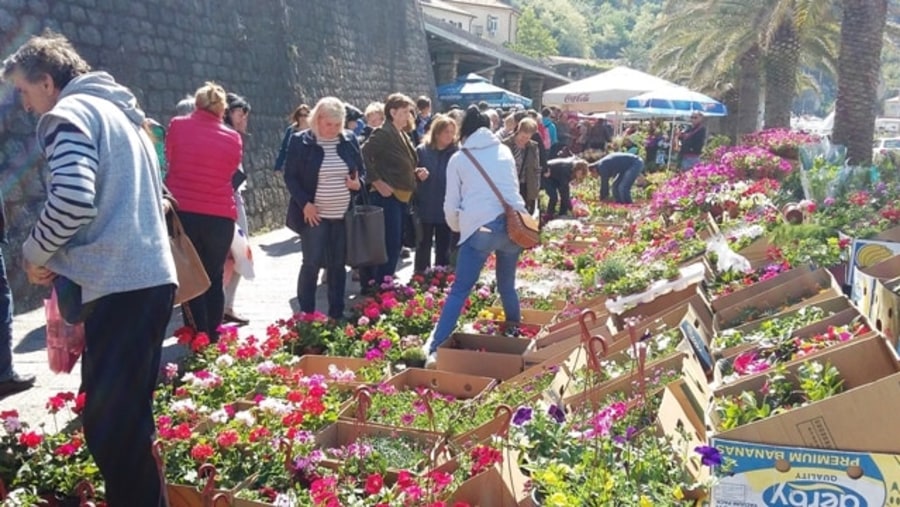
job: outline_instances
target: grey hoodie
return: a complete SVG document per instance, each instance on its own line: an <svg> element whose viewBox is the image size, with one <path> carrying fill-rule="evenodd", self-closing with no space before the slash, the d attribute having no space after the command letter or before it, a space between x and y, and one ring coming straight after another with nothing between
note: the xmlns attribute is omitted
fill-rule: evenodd
<svg viewBox="0 0 900 507"><path fill-rule="evenodd" d="M40 118L37 127L37 139L50 165L50 179L47 202L29 237L23 245L24 256L30 262L64 276L81 285L83 301L88 302L110 294L178 283L169 243L161 201L162 191L157 159L151 140L141 127L145 115L138 107L134 95L105 72L93 72L75 78L63 88L55 106Z"/></svg>

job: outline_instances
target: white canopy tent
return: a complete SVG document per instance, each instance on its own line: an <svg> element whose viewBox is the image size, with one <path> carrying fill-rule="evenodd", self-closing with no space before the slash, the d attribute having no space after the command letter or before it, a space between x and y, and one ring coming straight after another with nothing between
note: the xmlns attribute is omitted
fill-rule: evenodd
<svg viewBox="0 0 900 507"><path fill-rule="evenodd" d="M618 66L605 72L546 91L542 95L542 103L546 106L556 106L563 110L592 112L597 111L619 111L624 110L625 102L630 98L643 93L667 87L677 85L661 78L623 66Z"/></svg>

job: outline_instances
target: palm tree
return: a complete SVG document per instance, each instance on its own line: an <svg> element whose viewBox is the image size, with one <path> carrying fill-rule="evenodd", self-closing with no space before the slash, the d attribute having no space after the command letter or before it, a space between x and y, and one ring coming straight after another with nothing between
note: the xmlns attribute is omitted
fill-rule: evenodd
<svg viewBox="0 0 900 507"><path fill-rule="evenodd" d="M855 165L869 165L872 160L872 144L877 107L877 89L880 76L882 50L887 14L887 0L843 0L843 20L841 26L840 56L838 62L838 89L833 136L835 142L846 146L849 160Z"/></svg>
<svg viewBox="0 0 900 507"><path fill-rule="evenodd" d="M745 86L737 85L740 103L753 104L755 91L761 88L754 82L761 69L765 94L765 123L767 127L789 127L791 104L800 78L798 70L803 65L814 66L823 65L830 70L836 60L838 31L832 0L705 0L700 2L688 0L671 0L658 46L664 48L656 57L667 59L676 66L689 69L693 85L709 85L727 75L751 81ZM745 116L757 114L747 108L743 108ZM747 116L740 124L751 121Z"/></svg>

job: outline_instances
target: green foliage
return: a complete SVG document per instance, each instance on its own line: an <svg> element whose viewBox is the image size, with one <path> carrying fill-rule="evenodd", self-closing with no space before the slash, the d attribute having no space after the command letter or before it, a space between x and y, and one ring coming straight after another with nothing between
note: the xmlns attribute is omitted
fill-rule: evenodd
<svg viewBox="0 0 900 507"><path fill-rule="evenodd" d="M523 31L522 24L526 11L532 10L540 24L548 30L560 55L573 57L603 59L623 59L625 64L637 68L646 68L649 63L649 51L655 35L653 29L664 0L513 0L513 5L522 10L518 39L519 43L511 47L516 50L533 56L534 54L519 50L519 46L528 46L528 31ZM551 52L540 56L557 53ZM526 25L532 20L526 20Z"/></svg>
<svg viewBox="0 0 900 507"><path fill-rule="evenodd" d="M524 9L518 21L517 42L509 45L510 48L525 55L538 58L557 54L558 42L553 36L550 31L536 15L534 9L529 7Z"/></svg>

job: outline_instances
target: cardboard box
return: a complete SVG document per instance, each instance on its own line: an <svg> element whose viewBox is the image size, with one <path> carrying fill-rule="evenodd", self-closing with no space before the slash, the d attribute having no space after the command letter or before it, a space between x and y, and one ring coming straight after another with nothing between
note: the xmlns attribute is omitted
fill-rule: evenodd
<svg viewBox="0 0 900 507"><path fill-rule="evenodd" d="M452 505L456 502L464 502L473 507L533 507L527 487L528 480L515 464L519 462L519 452L503 449L503 463L496 464L490 469L465 481L449 498L447 505Z"/></svg>
<svg viewBox="0 0 900 507"><path fill-rule="evenodd" d="M717 438L751 443L869 452L900 453L900 441L890 429L896 425L896 416L900 409L900 367L894 354L884 339L875 336L865 339L855 340L828 350L814 359L823 364L829 363L838 369L844 381L844 392L830 398L716 434ZM713 392L714 398L737 395L744 391L759 392L767 381L766 374L756 374ZM787 377L794 379L801 362L787 368ZM711 407L707 430L713 434L715 416Z"/></svg>
<svg viewBox="0 0 900 507"><path fill-rule="evenodd" d="M437 348L437 369L452 372L461 373L504 380L523 372L525 366L524 355L534 344L530 341L498 336L455 333Z"/></svg>
<svg viewBox="0 0 900 507"><path fill-rule="evenodd" d="M526 324L531 324L541 326L546 326L552 323L556 318L558 311L548 311L523 308L520 309L521 317L521 323ZM503 312L503 307L490 307L485 309L496 316Z"/></svg>
<svg viewBox="0 0 900 507"><path fill-rule="evenodd" d="M900 351L900 343L897 342L900 335L900 277L890 280L876 282L872 309L870 313L870 319L873 323L875 329L883 334L894 347L895 351Z"/></svg>
<svg viewBox="0 0 900 507"><path fill-rule="evenodd" d="M726 329L740 326L753 321L768 318L768 315L773 315L815 302L843 295L841 289L837 284L830 272L824 269L819 269L788 278L764 291L754 291L756 294L743 292L746 297L729 306L718 305L714 320L716 330ZM774 281L781 277L775 277Z"/></svg>
<svg viewBox="0 0 900 507"><path fill-rule="evenodd" d="M788 309L777 314L753 321L732 329L744 335L750 334L758 330L762 324L773 318L785 318L793 315L808 307L815 307L824 311L826 318L844 311L853 307L849 300L843 296L838 296L827 299L813 302L803 305L796 305ZM713 348L717 354L725 355L733 353L733 348L718 349L714 344ZM743 344L735 347L743 347Z"/></svg>
<svg viewBox="0 0 900 507"><path fill-rule="evenodd" d="M560 372L566 374L555 379L551 387L554 397L558 392L563 396L562 400L564 405L577 411L589 407L590 410L595 411L610 403L608 398L611 393L620 393L627 397L636 395L641 384L639 372L635 369L630 373L603 382L580 392L573 392L571 382L573 371ZM681 371L684 353L679 352L664 358L645 364L645 379L660 373L672 370ZM645 383L644 387L647 394L661 389L665 386ZM558 400L549 400L555 402Z"/></svg>
<svg viewBox="0 0 900 507"><path fill-rule="evenodd" d="M851 249L851 257L848 266L849 272L850 298L860 309L862 313L868 315L871 307L875 280L880 279L890 279L900 276L900 247L900 243L895 243L866 240L854 240Z"/></svg>
<svg viewBox="0 0 900 507"><path fill-rule="evenodd" d="M861 453L833 450L813 449L789 446L774 446L734 441L714 436L711 442L733 466L728 472L719 474L712 492L711 507L751 506L870 507L896 505L900 502L900 456L874 453Z"/></svg>
<svg viewBox="0 0 900 507"><path fill-rule="evenodd" d="M691 392L687 387L683 380L665 386L657 416L657 423L662 432L671 439L674 456L681 461L683 468L698 482L703 482L710 478L710 470L708 466L703 466L694 451L696 447L706 445L707 440L702 413L691 399Z"/></svg>
<svg viewBox="0 0 900 507"><path fill-rule="evenodd" d="M791 282L795 279L812 273L814 270L808 267L799 267L780 273L774 277L754 284L731 293L711 300L711 307L713 312L717 313L728 307L738 304L759 294L771 289Z"/></svg>
<svg viewBox="0 0 900 507"><path fill-rule="evenodd" d="M736 252L748 260L754 268L769 262L768 253L771 244L766 236L762 236L752 241L748 246L747 246Z"/></svg>
<svg viewBox="0 0 900 507"><path fill-rule="evenodd" d="M665 312L682 303L690 301L695 303L696 306L702 309L709 309L709 305L705 298L699 291L699 283L690 286L680 291L675 291L664 294L646 303L642 303L635 306L618 315L611 315L612 326L610 330L616 333L625 329L625 324L628 319L635 319L639 321L642 319ZM698 302L703 300L703 304ZM707 310L710 314L712 310Z"/></svg>
<svg viewBox="0 0 900 507"><path fill-rule="evenodd" d="M442 435L436 433L416 430L396 428L370 424L361 424L357 422L338 420L323 429L315 435L316 444L322 449L334 449L346 446L357 441L361 438L369 436L376 437L401 437L409 438L418 448L423 450L423 458L429 455L430 451L435 448ZM337 469L342 463L334 458L327 458L321 461L322 465L332 469ZM388 476L395 478L399 470L388 468ZM438 464L450 458L439 459Z"/></svg>
<svg viewBox="0 0 900 507"><path fill-rule="evenodd" d="M340 389L354 389L366 383L357 380L351 381L339 381L330 377L329 373L329 369L332 365L341 371L349 370L358 373L361 369L373 366L373 362L360 358L344 357L317 355L302 355L298 362L291 366L294 371L302 371L304 376L309 376L317 374L325 377L329 384L333 384Z"/></svg>
<svg viewBox="0 0 900 507"><path fill-rule="evenodd" d="M871 325L856 309L851 307L844 310L813 324L794 330L789 338L807 338L827 332L829 327L846 325L861 319L870 329L874 329ZM725 349L721 354L721 358L730 359L743 352L755 349L760 345L757 343L749 343ZM714 370L713 384L722 386L723 376L718 360ZM830 347L818 351L798 359L782 364L792 364L796 362L801 362L814 357L831 348L841 344L835 344ZM865 338L874 333L870 332L853 339Z"/></svg>

